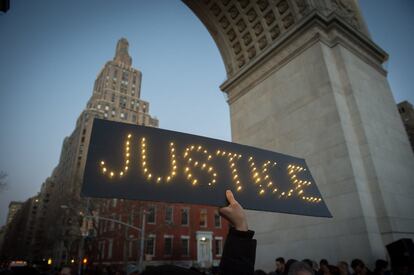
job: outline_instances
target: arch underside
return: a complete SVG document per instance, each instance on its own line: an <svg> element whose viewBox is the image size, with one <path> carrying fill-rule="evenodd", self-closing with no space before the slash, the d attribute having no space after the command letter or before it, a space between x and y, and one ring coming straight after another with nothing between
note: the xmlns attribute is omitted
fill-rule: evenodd
<svg viewBox="0 0 414 275"><path fill-rule="evenodd" d="M318 221L272 213L248 213L249 222L256 225L256 238L263 244L258 247L258 266L265 266L271 262L269 253L279 252L294 257L308 257L317 253L323 258L334 246L339 249L330 255L337 260L355 256L355 252L368 261L385 255L384 245L396 240L396 236L413 237L414 216L405 209L413 209L412 198L409 194L414 158L402 152L410 152L404 128L394 123L400 120L382 65L388 56L382 49L372 42L358 7L357 0L183 0L208 29L221 53L227 74L227 79L220 87L228 96L232 134L232 141L305 158L314 174L326 202L334 216L333 220ZM396 175L388 169L391 159L398 164L401 172ZM398 190L393 187L402 183L407 183L404 188ZM351 247L348 243L359 243L359 247Z"/></svg>
<svg viewBox="0 0 414 275"><path fill-rule="evenodd" d="M317 12L324 17L334 13L354 28L366 34L366 31L357 7L353 0L182 0L204 24L214 39L221 53L226 70L228 79L230 79L250 64L260 59L260 57L267 54L272 46L283 40L287 33L312 13Z"/></svg>

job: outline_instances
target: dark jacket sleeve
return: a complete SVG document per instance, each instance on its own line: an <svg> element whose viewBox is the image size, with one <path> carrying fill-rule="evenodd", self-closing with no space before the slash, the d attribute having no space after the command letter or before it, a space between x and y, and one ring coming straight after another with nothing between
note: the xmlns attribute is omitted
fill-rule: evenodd
<svg viewBox="0 0 414 275"><path fill-rule="evenodd" d="M219 269L220 271L219 275L253 275L254 273L255 258L256 252L256 240L253 239L254 232L249 230L245 232L235 230L234 228L230 228L224 247Z"/></svg>

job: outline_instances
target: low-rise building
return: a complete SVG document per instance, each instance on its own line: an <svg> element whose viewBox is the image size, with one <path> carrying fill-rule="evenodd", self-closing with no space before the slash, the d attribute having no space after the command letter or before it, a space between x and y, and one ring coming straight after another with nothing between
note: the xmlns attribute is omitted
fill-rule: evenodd
<svg viewBox="0 0 414 275"><path fill-rule="evenodd" d="M141 232L110 220L99 220L96 237L98 244L97 254L90 254L96 264L103 265L124 265L138 263L141 249L145 255L145 265L174 264L189 267L193 266L208 267L218 264L222 254L223 246L228 229L228 223L220 216L216 207L196 205L162 203L158 202L137 202L113 199L101 205L99 216L105 217L132 225L139 228L143 228L143 213L145 213L145 240L144 247L140 248L140 240Z"/></svg>

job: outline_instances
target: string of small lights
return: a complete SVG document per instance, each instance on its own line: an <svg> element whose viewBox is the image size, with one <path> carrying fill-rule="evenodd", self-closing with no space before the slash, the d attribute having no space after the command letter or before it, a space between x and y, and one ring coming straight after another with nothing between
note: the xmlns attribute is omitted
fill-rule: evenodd
<svg viewBox="0 0 414 275"><path fill-rule="evenodd" d="M277 166L277 163L267 160L260 165L256 164L253 156L249 156L248 161L249 168L253 183L257 186L259 195L270 194L278 194L278 198L289 198L294 194L303 200L313 203L318 203L323 200L318 197L304 195L304 189L312 184L311 181L302 180L298 179L298 174L307 170L300 166L291 164L287 166L287 172L293 187L287 191L280 192L270 177L270 169ZM206 148L201 145L191 145L186 147L183 153L183 157L186 163L183 168L185 178L194 186L202 182L194 175L194 169L198 169L207 173L211 177L207 181L207 186L213 186L217 181L218 174L212 164L213 156ZM141 157L140 161L142 172L148 182L165 183L170 182L177 174L178 167L176 155L176 148L174 143L170 142L169 146L170 164L170 171L166 176L156 175L155 172L150 170L148 163L148 147L146 137L141 137L140 142ZM237 168L236 163L242 159L242 155L232 152L227 152L224 150L216 150L215 157L226 157L231 171L231 178L237 192L243 191L243 186ZM109 168L103 159L99 164L102 173L110 178L118 177L121 178L128 172L130 163L132 134L128 134L125 144L125 159L123 167L119 172ZM194 154L201 154L205 160L196 160Z"/></svg>
<svg viewBox="0 0 414 275"><path fill-rule="evenodd" d="M286 196L291 196L294 191L296 191L296 193L300 198L309 202L318 203L322 201L322 199L317 197L303 195L304 191L303 192L303 188L311 185L311 182L309 181L300 180L297 178L297 174L303 171L307 171L305 170L307 169L300 166L291 165L288 165L287 169L292 183L295 187L294 188L289 190L289 191Z"/></svg>
<svg viewBox="0 0 414 275"><path fill-rule="evenodd" d="M170 142L169 147L170 149L171 169L168 175L164 177L163 177L159 175L155 175L155 173L150 171L150 169L147 164L148 160L147 153L148 149L145 137L141 137L141 165L143 173L146 177L148 182L154 181L157 183L167 182L167 183L171 181L172 178L176 176L177 172L177 164L176 157L175 146L173 142Z"/></svg>
<svg viewBox="0 0 414 275"><path fill-rule="evenodd" d="M229 167L231 170L232 176L232 180L236 187L236 191L238 192L242 191L243 188L241 183L237 168L236 169L235 161L241 159L242 156L243 155L234 153L218 150L217 149L216 154L217 156L221 156L226 157L228 158L229 166Z"/></svg>
<svg viewBox="0 0 414 275"><path fill-rule="evenodd" d="M258 186L259 190L259 195L263 195L266 193L266 189L271 193L277 193L278 189L274 187L274 185L268 173L270 168L269 169L269 164L272 167L276 166L276 162L266 161L262 164L260 172L256 165L252 156L250 156L248 160L253 182Z"/></svg>
<svg viewBox="0 0 414 275"><path fill-rule="evenodd" d="M127 172L129 168L130 160L130 144L132 136L132 134L128 134L127 137L127 139L125 143L125 161L124 166L122 170L118 172L116 172L113 170L108 168L104 160L100 161L101 170L103 174L106 174L111 178L115 177L117 175L120 177L124 176Z"/></svg>
<svg viewBox="0 0 414 275"><path fill-rule="evenodd" d="M192 173L192 169L197 167L201 170L206 171L211 177L207 184L210 186L215 185L216 181L217 174L213 166L207 164L212 160L212 155L201 145L196 146L192 145L185 149L183 156L187 163L184 168L184 172L186 179L190 181L192 185L196 185L200 183L199 179L195 177L193 171ZM204 155L205 157L205 162L195 161L191 155L194 151Z"/></svg>

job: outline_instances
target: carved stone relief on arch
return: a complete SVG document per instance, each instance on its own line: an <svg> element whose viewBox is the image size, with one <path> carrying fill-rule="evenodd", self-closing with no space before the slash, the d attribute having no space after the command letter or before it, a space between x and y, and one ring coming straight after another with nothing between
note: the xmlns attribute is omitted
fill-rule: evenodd
<svg viewBox="0 0 414 275"><path fill-rule="evenodd" d="M214 39L221 53L226 69L228 78L230 77L245 67L256 59L263 52L272 45L299 22L303 18L313 11L319 11L322 15L327 15L334 12L346 19L354 27L359 27L358 19L354 10L356 9L351 0L182 0L196 15L205 25Z"/></svg>

